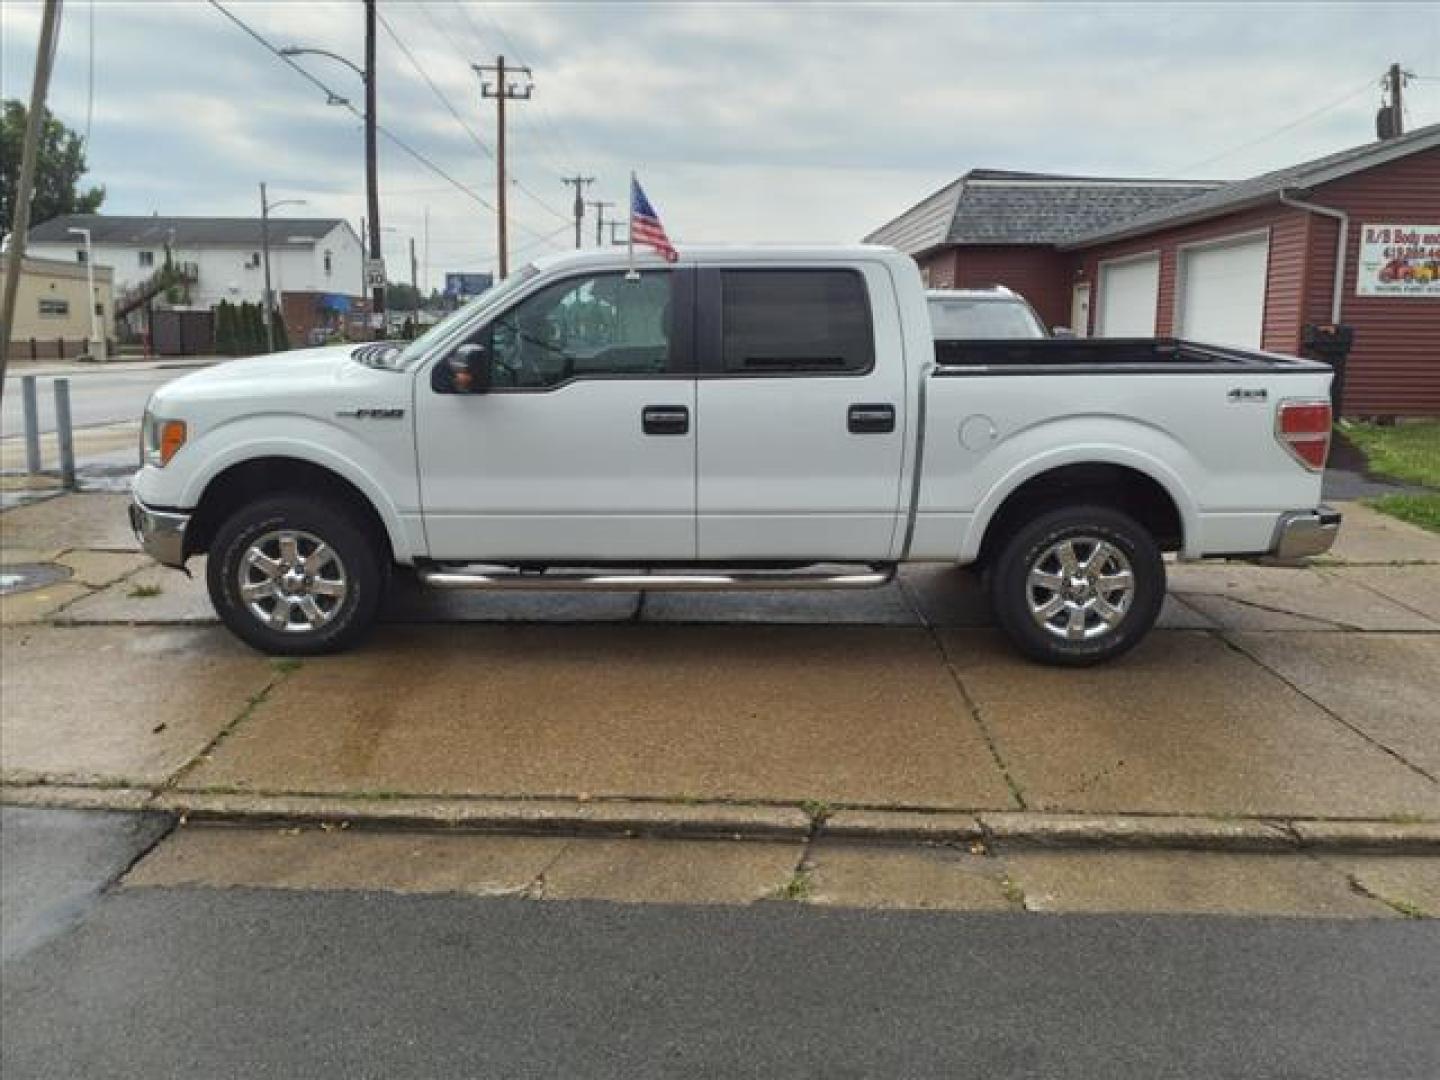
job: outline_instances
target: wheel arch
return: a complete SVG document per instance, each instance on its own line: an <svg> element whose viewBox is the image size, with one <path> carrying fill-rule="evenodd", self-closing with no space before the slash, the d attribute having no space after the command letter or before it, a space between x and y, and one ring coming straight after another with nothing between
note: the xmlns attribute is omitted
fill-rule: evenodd
<svg viewBox="0 0 1440 1080"><path fill-rule="evenodd" d="M1195 512L1177 479L1158 468L1147 468L1130 461L1100 458L1037 465L1012 476L977 512L964 554L984 565L1016 528L1037 514L1064 504L1091 503L1122 511L1146 527L1163 551L1184 551L1186 538L1197 535Z"/></svg>
<svg viewBox="0 0 1440 1080"><path fill-rule="evenodd" d="M290 493L332 499L353 509L372 535L384 545L383 556L386 563L393 562L397 551L403 550L403 536L371 496L356 483L331 467L303 458L278 453L248 458L223 468L206 482L186 532L184 553L186 557L207 552L220 525L238 508L259 498Z"/></svg>

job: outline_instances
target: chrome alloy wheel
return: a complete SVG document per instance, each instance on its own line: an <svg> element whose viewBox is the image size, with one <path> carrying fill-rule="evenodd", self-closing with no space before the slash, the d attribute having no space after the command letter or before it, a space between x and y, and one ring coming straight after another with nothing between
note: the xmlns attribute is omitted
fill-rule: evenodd
<svg viewBox="0 0 1440 1080"><path fill-rule="evenodd" d="M273 630L299 634L317 631L331 622L341 609L349 589L345 567L334 550L319 538L308 532L285 529L265 533L251 544L240 561L237 573L240 598L254 617Z"/></svg>
<svg viewBox="0 0 1440 1080"><path fill-rule="evenodd" d="M1051 634L1067 641L1091 640L1113 631L1123 620L1134 599L1135 577L1130 561L1116 545L1095 537L1075 536L1054 543L1032 562L1026 578L1026 600L1035 623Z"/></svg>

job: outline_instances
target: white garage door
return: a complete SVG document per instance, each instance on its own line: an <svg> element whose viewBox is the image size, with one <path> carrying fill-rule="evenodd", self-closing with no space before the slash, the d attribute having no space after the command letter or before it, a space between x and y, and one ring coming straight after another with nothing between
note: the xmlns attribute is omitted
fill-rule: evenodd
<svg viewBox="0 0 1440 1080"><path fill-rule="evenodd" d="M1178 261L1178 335L1188 339L1234 346L1260 348L1262 338L1268 252L1268 235L1258 235L1215 244L1180 249Z"/></svg>
<svg viewBox="0 0 1440 1080"><path fill-rule="evenodd" d="M1118 262L1101 263L1099 270L1099 295L1096 328L1097 336L1114 337L1151 337L1155 335L1159 281L1159 256L1147 256Z"/></svg>

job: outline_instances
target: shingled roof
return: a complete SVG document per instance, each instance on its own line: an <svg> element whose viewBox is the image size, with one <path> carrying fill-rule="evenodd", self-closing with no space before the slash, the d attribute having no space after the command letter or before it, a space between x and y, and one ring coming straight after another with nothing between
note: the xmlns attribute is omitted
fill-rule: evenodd
<svg viewBox="0 0 1440 1080"><path fill-rule="evenodd" d="M172 246L182 248L229 245L255 247L261 243L261 218L82 215L61 215L37 226L29 232L29 242L72 242L77 239L67 233L70 228L90 229L93 244L109 244ZM270 247L313 245L345 221L338 218L296 218L287 216L270 218Z"/></svg>
<svg viewBox="0 0 1440 1080"><path fill-rule="evenodd" d="M1307 191L1321 184L1412 154L1440 147L1440 123L1424 127L1399 137L1367 143L1316 159L1229 184L1181 203L1156 208L1125 221L1103 226L1074 238L1068 246L1081 246L1138 235L1154 230L1230 213L1276 199L1282 191Z"/></svg>
<svg viewBox="0 0 1440 1080"><path fill-rule="evenodd" d="M1222 185L1216 182L1087 177L976 169L957 179L865 238L867 242L886 244L916 256L939 246L961 244L1061 244L1083 235L1211 192Z"/></svg>

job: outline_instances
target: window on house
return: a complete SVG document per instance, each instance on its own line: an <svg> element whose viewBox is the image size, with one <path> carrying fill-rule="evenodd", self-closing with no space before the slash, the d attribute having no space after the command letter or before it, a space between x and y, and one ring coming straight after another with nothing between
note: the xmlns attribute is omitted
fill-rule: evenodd
<svg viewBox="0 0 1440 1080"><path fill-rule="evenodd" d="M49 318L60 318L67 317L69 313L69 301L61 298L49 298L41 297L38 303L38 313L40 317Z"/></svg>
<svg viewBox="0 0 1440 1080"><path fill-rule="evenodd" d="M324 260L324 272L328 277L332 272L332 254L330 250L325 250L323 258Z"/></svg>
<svg viewBox="0 0 1440 1080"><path fill-rule="evenodd" d="M83 264L87 262L87 254L84 248L76 249L76 259L78 263Z"/></svg>
<svg viewBox="0 0 1440 1080"><path fill-rule="evenodd" d="M143 250L138 252L138 263L141 268L149 268L154 266L154 252L149 250Z"/></svg>

